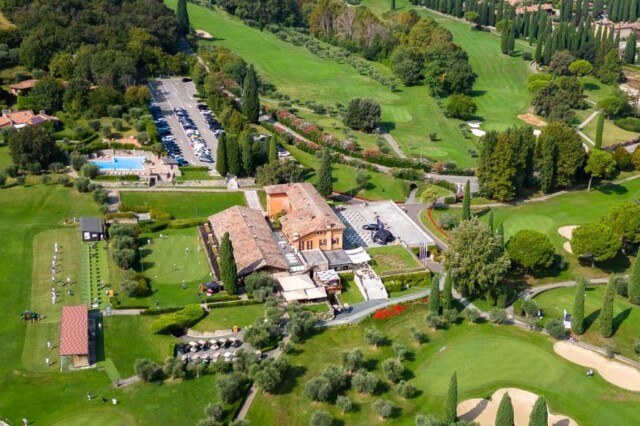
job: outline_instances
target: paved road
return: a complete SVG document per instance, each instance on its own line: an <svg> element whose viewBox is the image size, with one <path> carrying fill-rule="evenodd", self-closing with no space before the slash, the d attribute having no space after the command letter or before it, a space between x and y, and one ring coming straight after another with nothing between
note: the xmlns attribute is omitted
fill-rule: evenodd
<svg viewBox="0 0 640 426"><path fill-rule="evenodd" d="M259 196L256 190L248 190L243 193L247 202L247 206L252 209L258 210L264 213L264 211L260 202Z"/></svg>
<svg viewBox="0 0 640 426"><path fill-rule="evenodd" d="M381 135L387 142L398 157L403 158L408 158L405 154L401 149L394 137L387 133L381 133Z"/></svg>
<svg viewBox="0 0 640 426"><path fill-rule="evenodd" d="M176 108L184 108L187 112L200 132L211 151L214 161L218 142L203 117L200 113L196 106L198 102L194 97L197 92L194 82L182 82L180 78L170 78L168 79L159 79L149 83L151 94L154 100L159 106L171 129L172 133L181 149L184 157L190 164L208 167L215 172L214 163L205 163L200 161L196 156L189 144L189 139L181 126L173 109Z"/></svg>

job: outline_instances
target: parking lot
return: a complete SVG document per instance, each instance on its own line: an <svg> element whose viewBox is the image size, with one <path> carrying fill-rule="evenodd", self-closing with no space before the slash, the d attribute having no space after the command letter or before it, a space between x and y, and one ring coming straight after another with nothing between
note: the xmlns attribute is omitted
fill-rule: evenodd
<svg viewBox="0 0 640 426"><path fill-rule="evenodd" d="M149 83L151 94L153 99L152 110L164 146L169 156L175 158L182 165L208 166L215 175L215 154L217 147L217 140L213 131L221 131L222 128L206 105L198 103L194 96L196 89L194 83L180 78L170 78L168 79L159 79Z"/></svg>
<svg viewBox="0 0 640 426"><path fill-rule="evenodd" d="M336 212L347 228L343 235L344 244L346 249L358 247L378 247L382 245L372 241L375 231L364 230L363 225L376 224L379 218L385 229L391 232L397 241L403 241L409 246L429 245L434 244L433 240L403 212L401 208L391 201L373 203L353 204L344 206L342 210Z"/></svg>

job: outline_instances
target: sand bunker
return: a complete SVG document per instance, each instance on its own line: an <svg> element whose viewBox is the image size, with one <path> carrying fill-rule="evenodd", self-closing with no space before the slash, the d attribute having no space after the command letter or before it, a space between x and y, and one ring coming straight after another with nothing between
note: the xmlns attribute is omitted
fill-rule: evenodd
<svg viewBox="0 0 640 426"><path fill-rule="evenodd" d="M207 40L212 40L213 38L213 36L209 33L203 30L196 30L196 33L199 38Z"/></svg>
<svg viewBox="0 0 640 426"><path fill-rule="evenodd" d="M468 120L467 125L472 128L479 129L481 125L481 122L479 121L469 121Z"/></svg>
<svg viewBox="0 0 640 426"><path fill-rule="evenodd" d="M517 118L532 126L541 127L546 125L547 123L539 117L533 114L529 113L525 114L521 114L517 115Z"/></svg>
<svg viewBox="0 0 640 426"><path fill-rule="evenodd" d="M557 354L571 362L586 367L594 369L607 381L619 387L633 391L640 391L640 370L633 367L605 357L595 352L567 342L558 342L554 344L554 350Z"/></svg>
<svg viewBox="0 0 640 426"><path fill-rule="evenodd" d="M490 400L476 398L464 401L458 405L457 410L458 417L467 421L472 421L477 422L482 426L494 426L500 400L507 391L511 399L514 411L514 422L516 426L527 426L529 422L529 416L538 397L536 394L516 388L504 388L498 390L492 395ZM566 416L551 414L548 416L550 425L577 426L577 423L572 419Z"/></svg>
<svg viewBox="0 0 640 426"><path fill-rule="evenodd" d="M473 128L471 128L471 133L476 136L479 137L481 137L485 135L487 133L484 131L479 129Z"/></svg>
<svg viewBox="0 0 640 426"><path fill-rule="evenodd" d="M568 240L567 242L563 243L563 249L568 252L568 253L573 254L571 244Z"/></svg>
<svg viewBox="0 0 640 426"><path fill-rule="evenodd" d="M573 225L575 226L565 226L561 227L558 229L558 233L563 237L570 240L572 237L573 232L578 226Z"/></svg>

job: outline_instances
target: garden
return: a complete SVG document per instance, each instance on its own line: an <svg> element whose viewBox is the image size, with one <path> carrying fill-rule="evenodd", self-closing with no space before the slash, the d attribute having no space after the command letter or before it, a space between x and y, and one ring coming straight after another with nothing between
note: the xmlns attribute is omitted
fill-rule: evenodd
<svg viewBox="0 0 640 426"><path fill-rule="evenodd" d="M141 206L150 208L154 207L165 211L171 214L175 219L204 218L233 206L238 205L245 206L245 201L242 192L199 193L193 192L154 192L120 191L121 203L125 210L130 206Z"/></svg>
<svg viewBox="0 0 640 426"><path fill-rule="evenodd" d="M404 270L411 269L421 268L421 265L416 257L411 252L401 245L394 245L390 246L371 248L366 251L372 257L372 267L375 272L380 275L404 272Z"/></svg>

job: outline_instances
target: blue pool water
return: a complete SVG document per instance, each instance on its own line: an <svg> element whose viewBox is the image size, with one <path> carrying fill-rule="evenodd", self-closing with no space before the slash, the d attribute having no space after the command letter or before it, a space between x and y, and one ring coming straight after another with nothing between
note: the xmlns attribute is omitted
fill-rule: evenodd
<svg viewBox="0 0 640 426"><path fill-rule="evenodd" d="M94 164L99 167L100 170L143 170L144 157L113 157L112 161L90 161Z"/></svg>

